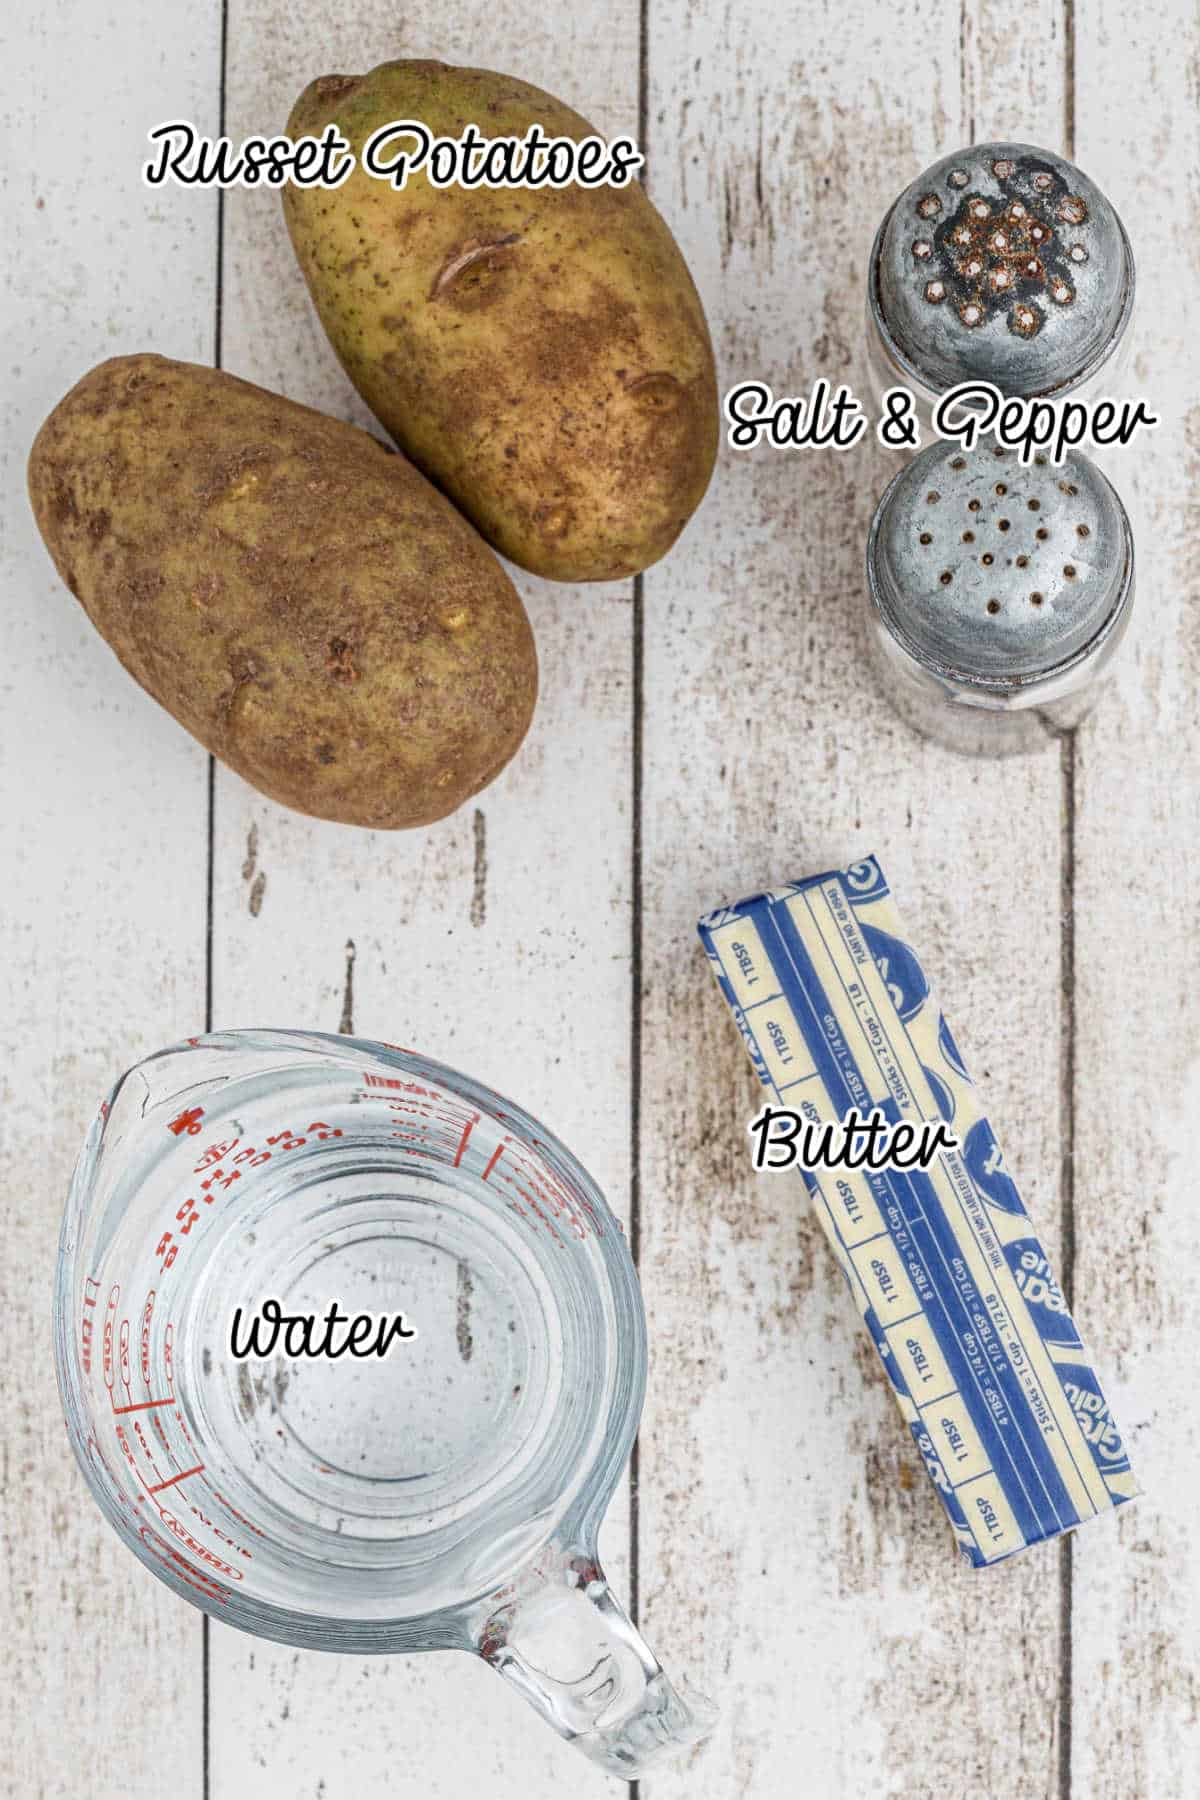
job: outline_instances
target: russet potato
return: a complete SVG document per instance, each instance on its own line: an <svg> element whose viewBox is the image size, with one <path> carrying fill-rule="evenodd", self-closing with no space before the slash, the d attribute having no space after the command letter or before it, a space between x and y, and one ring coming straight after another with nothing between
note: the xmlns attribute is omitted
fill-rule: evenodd
<svg viewBox="0 0 1200 1800"><path fill-rule="evenodd" d="M508 575L474 530L410 463L366 433L221 372L148 354L108 360L84 376L48 417L31 450L28 485L37 522L59 572L128 672L209 750L268 796L303 813L369 827L421 826L448 814L492 780L516 752L530 722L537 691L537 659L528 620Z"/></svg>
<svg viewBox="0 0 1200 1800"><path fill-rule="evenodd" d="M540 89L504 75L429 61L392 61L362 76L320 77L304 89L287 124L292 138L337 126L355 154L355 169L337 189L285 187L283 202L290 235L319 317L350 379L393 438L505 556L527 569L560 580L613 579L640 571L668 551L705 493L716 455L719 421L713 354L700 299L671 233L639 184L497 189L431 185L424 170L412 173L402 189L362 168L362 151L370 136L394 120L418 120L436 137L456 138L472 123L488 138L523 137L531 125L578 142L594 132L585 119Z"/></svg>

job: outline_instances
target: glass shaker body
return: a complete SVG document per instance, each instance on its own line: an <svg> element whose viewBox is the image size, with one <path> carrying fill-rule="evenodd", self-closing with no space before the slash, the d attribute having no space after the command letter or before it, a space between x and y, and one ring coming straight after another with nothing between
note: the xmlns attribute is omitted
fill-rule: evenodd
<svg viewBox="0 0 1200 1800"><path fill-rule="evenodd" d="M1134 549L1128 518L1116 492L1094 464L1076 453L1057 466L1043 458L1025 468L1014 454L988 443L967 454L951 443L934 443L893 477L878 506L868 538L867 567L872 659L884 692L909 725L951 748L971 754L1005 755L1039 749L1081 722L1094 703L1129 623L1134 595Z"/></svg>

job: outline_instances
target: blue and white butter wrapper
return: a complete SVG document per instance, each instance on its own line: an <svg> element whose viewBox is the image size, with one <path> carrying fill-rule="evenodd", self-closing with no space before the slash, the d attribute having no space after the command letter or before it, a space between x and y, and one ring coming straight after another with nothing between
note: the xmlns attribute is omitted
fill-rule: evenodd
<svg viewBox="0 0 1200 1800"><path fill-rule="evenodd" d="M781 1106L817 1123L878 1109L892 1122L947 1121L960 1148L940 1150L928 1168L804 1172L804 1179L967 1562L982 1567L1112 1510L1138 1492L1120 1435L1065 1301L920 962L908 943L879 863L871 858L708 914L699 933L761 1081Z"/></svg>

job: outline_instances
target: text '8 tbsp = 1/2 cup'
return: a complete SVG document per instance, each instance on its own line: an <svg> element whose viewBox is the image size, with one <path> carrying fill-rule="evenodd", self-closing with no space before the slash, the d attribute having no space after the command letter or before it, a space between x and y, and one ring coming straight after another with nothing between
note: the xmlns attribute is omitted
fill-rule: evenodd
<svg viewBox="0 0 1200 1800"><path fill-rule="evenodd" d="M100 1509L135 1554L176 1592L228 1624L293 1645L357 1653L461 1649L484 1656L563 1735L614 1776L634 1778L662 1755L703 1738L713 1715L706 1703L682 1698L611 1594L596 1555L597 1527L633 1445L646 1380L645 1322L635 1270L618 1223L587 1173L551 1132L488 1089L412 1052L346 1037L255 1029L194 1038L137 1064L113 1088L82 1150L63 1221L56 1299L56 1360L70 1439ZM404 1320L386 1355L316 1355L290 1343L249 1353L234 1327L278 1307L290 1322L325 1320L332 1302L354 1319Z"/></svg>
<svg viewBox="0 0 1200 1800"><path fill-rule="evenodd" d="M1086 399L1116 395L1128 360L1135 281L1133 254L1122 222L1108 199L1084 173L1058 155L1023 144L989 143L946 156L921 174L891 205L877 232L870 260L867 302L870 377L875 401L894 385L911 389L925 424L939 396L965 381L988 381L1005 397Z"/></svg>

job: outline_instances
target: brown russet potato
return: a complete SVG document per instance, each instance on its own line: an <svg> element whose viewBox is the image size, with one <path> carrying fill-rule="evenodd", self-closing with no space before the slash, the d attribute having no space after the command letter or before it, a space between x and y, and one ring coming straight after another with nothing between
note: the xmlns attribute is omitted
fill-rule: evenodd
<svg viewBox="0 0 1200 1800"><path fill-rule="evenodd" d="M700 502L712 474L720 431L716 376L707 323L693 281L671 233L635 178L625 186L497 189L431 185L423 169L410 174L403 190L362 168L362 149L373 133L395 120L418 120L436 137L457 138L472 123L486 138L523 137L531 125L576 142L594 134L586 120L549 94L509 76L430 61L391 61L365 75L320 77L304 89L287 122L290 137L319 133L334 123L355 153L355 168L343 185L332 189L284 187L283 204L292 241L320 319L347 374L392 437L506 558L558 581L627 578L664 556ZM393 149L415 151L411 135Z"/></svg>
<svg viewBox="0 0 1200 1800"><path fill-rule="evenodd" d="M60 574L128 672L209 750L273 800L316 817L388 829L425 825L450 813L494 778L514 755L530 723L537 692L537 657L527 616L507 574L474 530L410 463L365 432L219 371L141 353L105 361L82 378L45 421L30 452L29 489L38 525Z"/></svg>

